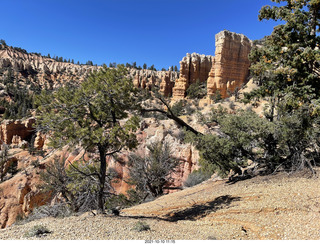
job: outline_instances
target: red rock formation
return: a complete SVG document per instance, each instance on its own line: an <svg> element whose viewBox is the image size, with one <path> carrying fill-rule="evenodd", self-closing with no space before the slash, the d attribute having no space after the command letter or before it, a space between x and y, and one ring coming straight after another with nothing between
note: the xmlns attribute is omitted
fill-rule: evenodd
<svg viewBox="0 0 320 244"><path fill-rule="evenodd" d="M165 96L168 97L170 97L172 94L172 90L174 85L174 81L173 83L170 78L171 77L171 73L169 70L164 77L163 77L161 82L160 85L160 93Z"/></svg>
<svg viewBox="0 0 320 244"><path fill-rule="evenodd" d="M177 79L173 91L173 99L179 99L184 98L186 91L190 84L198 82L204 82L208 79L208 75L210 70L212 66L213 57L211 56L201 55L194 53L192 54L187 54L180 62L180 76L178 80Z"/></svg>
<svg viewBox="0 0 320 244"><path fill-rule="evenodd" d="M39 191L38 185L40 184L39 174L45 167L49 163L57 156L59 157L64 156L67 163L81 160L83 156L84 150L76 150L72 152L66 147L59 151L56 151L52 154L44 159L39 156L32 156L26 150L14 148L9 152L15 155L13 159L18 165L18 167L21 171L9 179L0 184L0 229L12 225L19 215L28 215L34 207L43 205L47 203L51 200L50 195ZM191 172L198 167L198 162L199 156L197 150L190 145L182 144L173 134L178 134L179 130L176 124L170 120L158 122L154 119L145 119L141 128L137 135L139 143L138 151L142 153L146 153L146 145L157 140L164 140L169 142L172 148L172 152L174 156L180 158L181 163L176 172L172 176L174 180L167 185L174 188L181 187L183 183ZM126 184L129 177L129 169L126 162L128 153L124 151L119 157L123 160L116 161L111 158L107 158L109 168L115 170L118 174L118 179L113 185L116 193L127 193L125 192L133 186ZM37 132L35 142L35 147L42 148L46 141L44 135ZM32 119L22 122L20 121L16 123L12 121L8 124L25 125L25 128L32 128ZM8 130L2 130L8 143L10 135L16 135L11 131L8 135ZM40 158L39 167L34 167L31 162ZM88 155L84 155L85 160L89 160ZM7 128L5 122L2 128ZM18 134L23 136L23 133ZM166 191L171 193L171 190Z"/></svg>
<svg viewBox="0 0 320 244"><path fill-rule="evenodd" d="M238 87L239 87L246 82L249 72L250 62L248 56L251 50L252 46L252 42L248 38L241 34L237 34L232 32L226 31L222 31L216 35L216 46L215 57L209 76L207 83L207 90L208 96L213 95L218 91L219 91L223 99L224 98L228 97L228 91L232 92Z"/></svg>
<svg viewBox="0 0 320 244"><path fill-rule="evenodd" d="M140 88L140 77L139 72L138 74L134 76L133 84L136 88Z"/></svg>
<svg viewBox="0 0 320 244"><path fill-rule="evenodd" d="M28 140L31 135L35 133L35 129L34 129L33 125L35 122L35 118L31 118L24 121L19 120L13 121L15 120L4 120L0 126L0 144L4 143L7 144L12 144L14 138L14 144L18 144L23 140Z"/></svg>

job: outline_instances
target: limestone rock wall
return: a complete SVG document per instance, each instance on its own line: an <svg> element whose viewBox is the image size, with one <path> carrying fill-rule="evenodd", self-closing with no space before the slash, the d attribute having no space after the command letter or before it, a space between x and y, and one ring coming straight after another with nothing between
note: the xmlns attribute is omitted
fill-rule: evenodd
<svg viewBox="0 0 320 244"><path fill-rule="evenodd" d="M216 48L214 61L211 69L209 75L207 82L207 92L208 96L212 95L219 91L223 99L224 98L228 97L228 91L232 92L238 87L245 83L249 74L250 60L249 62L248 56L251 50L252 46L252 42L244 35L231 32L227 31L222 31L215 36Z"/></svg>
<svg viewBox="0 0 320 244"><path fill-rule="evenodd" d="M202 55L195 53L187 54L180 62L180 77L176 80L175 85L173 89L173 98L176 99L184 98L187 88L188 90L189 85L198 82L204 82L208 79L208 75L211 68L214 57L209 55Z"/></svg>

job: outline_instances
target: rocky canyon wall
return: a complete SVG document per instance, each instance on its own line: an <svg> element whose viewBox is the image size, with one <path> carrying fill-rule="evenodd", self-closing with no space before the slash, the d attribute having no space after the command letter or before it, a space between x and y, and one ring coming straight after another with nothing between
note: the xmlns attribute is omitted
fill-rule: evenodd
<svg viewBox="0 0 320 244"><path fill-rule="evenodd" d="M81 83L92 72L101 68L101 66L81 65L65 62L59 62L51 58L45 57L38 54L21 52L11 47L4 47L0 45L0 80L3 75L4 70L10 70L14 76L16 81L25 84L33 84L42 88L56 88L67 82ZM137 87L148 87L154 84L159 85L162 80L166 75L166 71L140 70L130 68L128 71L129 75L134 81ZM178 78L178 72L171 72L170 79L174 80Z"/></svg>
<svg viewBox="0 0 320 244"><path fill-rule="evenodd" d="M84 150L80 149L72 150L66 146L61 150L52 150L47 148L47 141L45 136L34 132L33 127L35 120L33 118L22 121L15 121L9 120L4 122L0 125L1 131L1 139L10 145L8 164L14 161L17 165L18 172L14 175L7 176L4 182L0 183L0 228L4 228L13 224L18 216L28 215L34 207L38 207L51 202L50 194L40 191L39 186L41 182L39 176L42 171L56 158L65 158L66 165L70 162L74 162L83 158ZM184 144L179 138L179 129L175 122L168 120L157 121L153 118L143 119L140 129L137 133L139 144L136 152L142 155L146 154L146 145L159 140L170 143L172 155L180 159L180 164L176 171L172 176L172 180L167 185L166 193L170 192L174 189L181 187L188 176L193 170L198 168L199 154L197 150L190 144ZM117 179L113 185L114 189L116 193L127 193L125 192L133 186L128 185L129 169L127 163L127 157L130 152L124 150L119 157L124 160L117 160L107 157L108 167L113 169L117 174ZM35 137L35 148L44 149L48 155L43 158L42 156L30 154L26 145L21 146L16 144L14 138L16 138L23 142L31 131ZM85 155L86 160L97 155L93 153L92 155Z"/></svg>
<svg viewBox="0 0 320 244"><path fill-rule="evenodd" d="M180 75L179 79L177 79L173 88L172 95L174 99L180 99L185 97L186 91L191 84L198 82L206 82L210 69L211 69L214 57L209 55L202 55L195 53L187 54L180 62Z"/></svg>

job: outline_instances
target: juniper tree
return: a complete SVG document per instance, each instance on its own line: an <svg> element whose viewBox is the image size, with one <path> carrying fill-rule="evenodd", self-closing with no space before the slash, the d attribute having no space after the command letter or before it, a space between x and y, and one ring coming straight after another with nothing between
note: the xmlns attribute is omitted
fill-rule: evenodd
<svg viewBox="0 0 320 244"><path fill-rule="evenodd" d="M245 96L249 100L256 98L263 98L269 101L269 105L265 111L265 115L268 120L274 124L276 129L274 134L270 135L266 155L276 161L273 166L280 165L297 168L306 164L310 166L316 162L317 153L319 145L319 122L320 88L320 69L319 34L320 0L271 0L277 3L283 3L282 6L265 6L260 10L259 19L263 19L282 20L283 24L276 26L270 36L266 38L264 45L254 48L249 56L252 62L251 70L254 79L261 87Z"/></svg>
<svg viewBox="0 0 320 244"><path fill-rule="evenodd" d="M67 85L58 89L51 94L44 92L40 95L37 102L39 115L38 118L38 128L51 133L50 142L52 147L56 148L60 148L67 144L72 145L80 144L87 151L97 151L99 156L99 172L93 173L98 177L99 181L98 204L100 211L104 212L104 189L106 181L106 174L107 164L106 157L111 156L126 148L133 149L137 144L135 133L139 123L138 118L133 115L134 111L138 106L134 96L136 92L134 88L131 80L127 78L127 70L123 65L119 65L116 69L108 69L105 64L100 70L93 73L78 87Z"/></svg>

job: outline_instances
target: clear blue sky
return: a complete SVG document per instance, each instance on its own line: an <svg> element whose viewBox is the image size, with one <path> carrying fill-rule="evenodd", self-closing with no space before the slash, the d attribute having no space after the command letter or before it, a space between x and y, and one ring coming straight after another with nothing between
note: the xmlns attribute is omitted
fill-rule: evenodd
<svg viewBox="0 0 320 244"><path fill-rule="evenodd" d="M84 63L89 60L98 64L114 62L123 63L136 61L141 67L145 62L149 66L154 64L157 69L166 68L173 65L179 66L179 62L185 54L195 52L208 55L214 55L214 38L215 34L225 29L230 31L244 34L252 40L261 38L270 34L277 23L273 21L258 21L258 12L262 6L272 4L271 0L1 0L0 24L0 39L4 39L8 45L24 48L29 52L39 52L45 55L50 54Z"/></svg>

